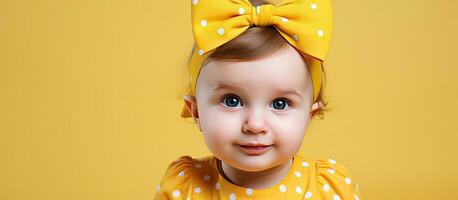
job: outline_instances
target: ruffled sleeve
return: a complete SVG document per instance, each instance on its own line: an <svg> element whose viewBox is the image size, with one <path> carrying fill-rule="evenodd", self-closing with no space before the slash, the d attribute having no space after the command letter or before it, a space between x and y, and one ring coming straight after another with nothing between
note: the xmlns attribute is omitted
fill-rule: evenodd
<svg viewBox="0 0 458 200"><path fill-rule="evenodd" d="M182 199L186 199L188 194L190 194L191 184L191 175L192 161L193 159L189 156L181 156L181 157L169 164L160 182L156 187L156 194L154 200Z"/></svg>
<svg viewBox="0 0 458 200"><path fill-rule="evenodd" d="M336 161L333 159L321 159L316 162L316 185L320 199L327 200L360 200L362 199L358 189L358 186L353 177L345 165Z"/></svg>

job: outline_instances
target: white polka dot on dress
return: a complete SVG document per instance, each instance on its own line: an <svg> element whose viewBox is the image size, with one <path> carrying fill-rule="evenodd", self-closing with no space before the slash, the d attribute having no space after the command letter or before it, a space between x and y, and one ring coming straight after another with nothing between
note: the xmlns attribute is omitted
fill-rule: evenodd
<svg viewBox="0 0 458 200"><path fill-rule="evenodd" d="M321 36L324 34L323 30L319 29L318 28L317 33L320 37ZM329 163L334 164L336 164L336 161L333 159L328 159Z"/></svg>
<svg viewBox="0 0 458 200"><path fill-rule="evenodd" d="M297 178L301 177L301 173L299 171L295 171L294 173L296 177L299 177Z"/></svg>
<svg viewBox="0 0 458 200"><path fill-rule="evenodd" d="M303 168L304 167L308 167L309 165L309 163L305 161L303 162L302 163Z"/></svg>
<svg viewBox="0 0 458 200"><path fill-rule="evenodd" d="M315 3L311 3L313 4L310 4L311 9L316 10L317 8L317 4Z"/></svg>
<svg viewBox="0 0 458 200"><path fill-rule="evenodd" d="M253 189L249 188L246 189L246 194L248 195L252 195L253 193Z"/></svg>
<svg viewBox="0 0 458 200"><path fill-rule="evenodd" d="M296 193L300 194L301 192L302 194L302 188L299 186L298 185L295 189Z"/></svg>
<svg viewBox="0 0 458 200"><path fill-rule="evenodd" d="M285 185L283 184L282 183L279 187L279 190L282 192L286 192L287 189Z"/></svg>
<svg viewBox="0 0 458 200"><path fill-rule="evenodd" d="M197 163L193 166L196 168L201 168L203 166L199 163ZM200 53L200 52L199 51L199 53Z"/></svg>
<svg viewBox="0 0 458 200"><path fill-rule="evenodd" d="M298 36L297 35L293 35L293 39L296 41L298 41Z"/></svg>
<svg viewBox="0 0 458 200"><path fill-rule="evenodd" d="M345 183L347 184L351 184L351 179L347 177L346 179L345 177Z"/></svg>
<svg viewBox="0 0 458 200"><path fill-rule="evenodd" d="M310 199L312 197L312 193L313 192L309 191L307 192L306 192L305 196L304 194L305 199Z"/></svg>
<svg viewBox="0 0 458 200"><path fill-rule="evenodd" d="M197 5L198 4L198 0L192 0L192 4L195 5Z"/></svg>
<svg viewBox="0 0 458 200"><path fill-rule="evenodd" d="M229 198L231 200L235 200L236 199L236 195L234 193L230 193Z"/></svg>
<svg viewBox="0 0 458 200"><path fill-rule="evenodd" d="M335 170L333 169L328 169L327 171L332 174L335 174Z"/></svg>
<svg viewBox="0 0 458 200"><path fill-rule="evenodd" d="M287 22L289 20L287 18L283 17L280 19L284 22Z"/></svg>
<svg viewBox="0 0 458 200"><path fill-rule="evenodd" d="M160 191L161 186L160 185L159 183L156 187L156 190L159 191Z"/></svg>
<svg viewBox="0 0 458 200"><path fill-rule="evenodd" d="M219 182L217 182L214 187L215 187L216 190L219 190L221 187Z"/></svg>
<svg viewBox="0 0 458 200"><path fill-rule="evenodd" d="M354 198L355 200L359 200L359 197L355 194L354 193Z"/></svg>
<svg viewBox="0 0 458 200"><path fill-rule="evenodd" d="M201 192L201 188L200 187L196 187L194 191L194 192L199 193Z"/></svg>
<svg viewBox="0 0 458 200"><path fill-rule="evenodd" d="M243 8L239 8L239 14L241 15L245 13L245 9Z"/></svg>
<svg viewBox="0 0 458 200"><path fill-rule="evenodd" d="M210 175L206 175L202 178L206 181L210 180L211 176L210 178Z"/></svg>
<svg viewBox="0 0 458 200"><path fill-rule="evenodd" d="M199 55L203 55L204 53L205 52L201 49L199 49L198 52Z"/></svg>
<svg viewBox="0 0 458 200"><path fill-rule="evenodd" d="M325 191L329 191L330 187L328 184L324 184L326 185L323 185L323 190Z"/></svg>
<svg viewBox="0 0 458 200"><path fill-rule="evenodd" d="M338 194L334 194L333 196L333 200L340 200L341 199L339 195Z"/></svg>

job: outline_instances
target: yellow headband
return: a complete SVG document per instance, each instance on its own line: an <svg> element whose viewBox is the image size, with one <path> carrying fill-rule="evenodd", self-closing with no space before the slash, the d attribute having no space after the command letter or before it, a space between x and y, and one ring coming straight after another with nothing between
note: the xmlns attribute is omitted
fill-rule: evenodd
<svg viewBox="0 0 458 200"><path fill-rule="evenodd" d="M311 74L313 85L313 101L315 102L321 87L321 62L323 62L327 54L331 37L333 22L331 0L283 0L280 4L276 5L267 4L259 6L254 6L247 0L192 0L192 28L194 37L196 44L192 54L188 71L191 82L188 95L194 95L198 76L203 63L208 56L211 55L211 51L236 37L252 26L273 26L287 41L290 44L297 49L306 60ZM188 110L184 105L181 115L183 117L192 117Z"/></svg>

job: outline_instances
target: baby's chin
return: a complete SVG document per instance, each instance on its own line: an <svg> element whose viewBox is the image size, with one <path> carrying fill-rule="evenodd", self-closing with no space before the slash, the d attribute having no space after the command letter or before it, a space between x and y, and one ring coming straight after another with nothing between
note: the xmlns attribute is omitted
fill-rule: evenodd
<svg viewBox="0 0 458 200"><path fill-rule="evenodd" d="M227 162L223 161L224 162L232 167L236 168L243 171L250 172L259 172L271 169L272 168L285 163L289 161L289 159L286 161L279 160L274 154L268 153L264 153L266 154L258 155L254 155L256 156L251 155L241 154L242 155L237 154L233 155L230 159L232 161Z"/></svg>

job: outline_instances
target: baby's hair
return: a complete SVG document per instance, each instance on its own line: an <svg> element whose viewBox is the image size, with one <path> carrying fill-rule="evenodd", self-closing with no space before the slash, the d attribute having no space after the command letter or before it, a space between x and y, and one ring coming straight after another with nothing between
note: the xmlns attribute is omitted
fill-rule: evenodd
<svg viewBox="0 0 458 200"><path fill-rule="evenodd" d="M235 38L211 51L210 54L202 65L205 65L207 61L212 59L215 60L242 61L250 61L267 55L275 52L290 44L289 44L273 26L254 26L249 28ZM320 91L315 102L321 102L321 106L311 115L316 116L320 119L324 119L324 112L330 110L327 106L329 102L324 96L324 92L326 80L326 73L323 64L321 65L322 75L322 81ZM264 0L256 1L250 0L254 6L268 3L273 4L280 2L282 0ZM190 82L188 80L186 89L187 87L189 89ZM189 67L190 58L188 59L188 65ZM307 70L309 74L309 76L311 71ZM185 94L189 93L185 90ZM190 55L194 54L192 51ZM314 59L309 57L307 58ZM308 55L302 54L306 56Z"/></svg>

